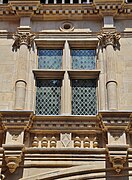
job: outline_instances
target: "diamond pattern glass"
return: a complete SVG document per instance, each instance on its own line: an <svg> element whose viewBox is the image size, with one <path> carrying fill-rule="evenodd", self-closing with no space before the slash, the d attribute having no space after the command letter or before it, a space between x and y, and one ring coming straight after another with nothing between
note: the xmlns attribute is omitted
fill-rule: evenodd
<svg viewBox="0 0 132 180"><path fill-rule="evenodd" d="M78 80L72 80L72 114L75 115L95 115L97 113L96 96L96 80L94 79L80 79Z"/></svg>
<svg viewBox="0 0 132 180"><path fill-rule="evenodd" d="M61 69L62 65L62 49L50 50L52 49L39 49L38 52L38 68L41 69Z"/></svg>
<svg viewBox="0 0 132 180"><path fill-rule="evenodd" d="M86 69L91 70L96 68L96 51L93 49L87 49L89 50L84 49L80 50L82 49L72 49L72 53L71 51L72 57L72 68L75 69Z"/></svg>
<svg viewBox="0 0 132 180"><path fill-rule="evenodd" d="M36 93L36 114L41 115L56 115L60 114L60 110L61 94L61 80L53 80L47 79L49 80L41 79L37 79L36 84L37 88Z"/></svg>

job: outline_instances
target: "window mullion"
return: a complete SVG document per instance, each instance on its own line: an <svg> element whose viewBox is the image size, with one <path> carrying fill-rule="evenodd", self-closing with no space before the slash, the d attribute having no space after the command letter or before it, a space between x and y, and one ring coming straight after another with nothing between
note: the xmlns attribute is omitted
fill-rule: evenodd
<svg viewBox="0 0 132 180"><path fill-rule="evenodd" d="M64 50L63 64L63 69L67 69L65 70L70 69L71 65L71 60L70 47L68 41L65 41Z"/></svg>
<svg viewBox="0 0 132 180"><path fill-rule="evenodd" d="M62 106L60 107L62 107L61 112L63 114L71 114L71 85L69 75L67 71L66 71L64 75L64 78L62 82L62 92L61 90L62 94L62 97L61 102Z"/></svg>
<svg viewBox="0 0 132 180"><path fill-rule="evenodd" d="M64 47L63 65L63 69L65 69L66 70L64 76L64 78L62 82L62 86L61 97L62 95L61 104L62 104L61 109L61 113L64 114L71 114L71 88L69 75L67 71L69 68L70 70L71 62L70 49L68 41L66 41Z"/></svg>

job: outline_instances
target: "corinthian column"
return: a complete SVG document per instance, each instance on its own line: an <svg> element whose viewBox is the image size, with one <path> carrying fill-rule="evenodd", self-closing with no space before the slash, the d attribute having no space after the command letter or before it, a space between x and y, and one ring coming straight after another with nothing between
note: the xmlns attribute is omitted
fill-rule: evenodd
<svg viewBox="0 0 132 180"><path fill-rule="evenodd" d="M105 31L107 30L105 29L99 34L98 38L100 42L100 45L101 47L106 49L106 86L107 90L108 108L110 110L116 110L118 105L117 100L117 88L116 71L116 59L115 50L119 45L120 34L115 31L115 29Z"/></svg>
<svg viewBox="0 0 132 180"><path fill-rule="evenodd" d="M34 35L30 32L30 28L18 28L18 31L13 37L15 41L14 40L13 49L15 50L19 50L19 54L17 62L17 79L16 84L15 105L15 109L18 109L23 110L25 106L26 87L27 81L26 83L28 68L28 60L29 50L30 50L34 39Z"/></svg>

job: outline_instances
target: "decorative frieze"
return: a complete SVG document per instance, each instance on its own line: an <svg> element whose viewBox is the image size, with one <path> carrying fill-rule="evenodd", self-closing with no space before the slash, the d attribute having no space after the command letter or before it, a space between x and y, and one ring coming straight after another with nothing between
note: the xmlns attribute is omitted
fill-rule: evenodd
<svg viewBox="0 0 132 180"><path fill-rule="evenodd" d="M69 118L65 120L61 119L58 117L60 119L56 120L48 120L42 121L44 120L38 119L37 121L35 120L32 127L32 130L44 130L42 129L49 130L64 130L68 128L70 130L78 130L76 129L85 130L92 129L101 130L100 127L99 120L95 118L93 121L92 118L88 120L80 120L76 121L72 119L69 122Z"/></svg>
<svg viewBox="0 0 132 180"><path fill-rule="evenodd" d="M96 14L97 14L96 18L103 15L113 15L120 16L120 14L122 14L127 17L126 15L131 15L132 13L132 11L131 4L126 3L125 4L123 0L121 1L112 1L110 0L106 2L107 1L103 1L99 0L100 1L95 1L92 3L84 3L78 2L78 4L71 2L65 4L63 1L61 5L60 2L57 6L53 6L55 4L57 4L57 0L55 3L54 0L52 5L52 7L50 2L50 4L46 3L46 6L42 4L38 1L33 1L32 3L29 1L28 1L21 3L21 1L10 1L10 6L3 6L1 3L0 8L0 14L1 16L5 16L7 18L11 18L10 16L12 15L12 18L17 18L21 16L31 16L37 18L38 15L38 19L42 18L43 20L43 16L40 17L39 15L47 15L46 18L52 18L49 15L55 16L61 17L62 14L66 16L70 14L77 16L79 17L77 18L81 18L80 14L81 15L89 15L87 14L93 15L93 19ZM91 15L90 18L92 18ZM72 15L71 18L72 20ZM80 7L81 5L81 9ZM67 8L68 6L68 10Z"/></svg>
<svg viewBox="0 0 132 180"><path fill-rule="evenodd" d="M43 136L40 134L36 134L33 138L31 146L34 148L99 148L99 140L98 135L95 134L94 135L92 131L90 134L86 135L82 134L66 133L60 133L58 137L58 134L53 135L51 134L43 134Z"/></svg>

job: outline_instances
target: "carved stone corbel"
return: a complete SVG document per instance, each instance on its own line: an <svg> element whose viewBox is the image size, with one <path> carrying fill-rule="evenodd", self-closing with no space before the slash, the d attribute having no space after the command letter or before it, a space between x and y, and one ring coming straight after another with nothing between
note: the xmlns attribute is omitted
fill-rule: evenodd
<svg viewBox="0 0 132 180"><path fill-rule="evenodd" d="M119 33L115 31L104 31L102 30L100 34L97 35L99 36L97 36L99 40L99 43L102 48L106 48L108 45L112 45L114 48L118 46L119 44L119 40L121 37L120 33Z"/></svg>
<svg viewBox="0 0 132 180"><path fill-rule="evenodd" d="M19 167L19 163L21 162L21 154L19 157L15 156L9 156L5 157L5 160L7 164L7 168L8 167L10 172L12 173L15 172L16 168Z"/></svg>
<svg viewBox="0 0 132 180"><path fill-rule="evenodd" d="M125 157L121 157L117 156L118 157L114 156L116 157L111 157L110 160L112 164L115 171L119 174L123 168L124 163L126 162L126 158Z"/></svg>
<svg viewBox="0 0 132 180"><path fill-rule="evenodd" d="M20 162L22 161L23 151L24 145L20 144L22 145L17 144L19 145L9 145L3 144L2 147L3 145L4 153L5 161L8 168L11 173L14 173L19 166Z"/></svg>
<svg viewBox="0 0 132 180"><path fill-rule="evenodd" d="M34 34L30 32L18 32L14 34L13 37L14 41L13 48L18 49L16 48L20 48L20 46L24 44L25 45L30 49L32 47L34 39L35 39L35 34Z"/></svg>

